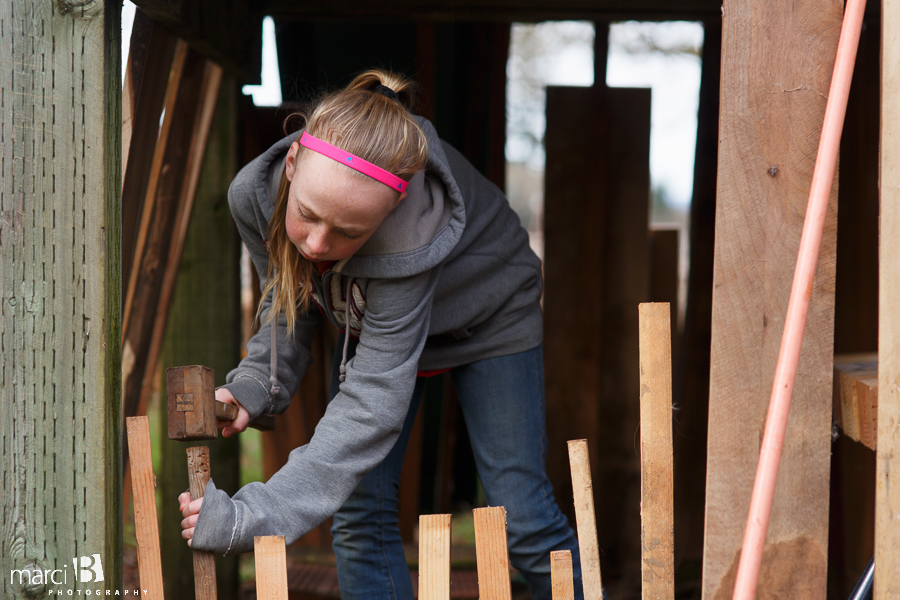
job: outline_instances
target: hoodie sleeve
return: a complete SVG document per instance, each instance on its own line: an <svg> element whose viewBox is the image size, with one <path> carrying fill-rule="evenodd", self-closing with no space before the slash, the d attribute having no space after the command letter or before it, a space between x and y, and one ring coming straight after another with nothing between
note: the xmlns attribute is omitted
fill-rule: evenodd
<svg viewBox="0 0 900 600"><path fill-rule="evenodd" d="M302 315L298 315L292 335L288 337L286 329L286 318L283 313L278 316L276 338L277 375L278 393L273 394L270 379L270 360L272 351L271 324L266 322L272 302L271 292L263 302L261 321L266 324L247 342L247 355L238 366L227 374L225 387L246 408L252 419L265 412L280 413L287 409L304 373L312 361L310 343L320 322L320 317L314 309ZM265 278L268 268L268 258L263 236L267 222L258 204L253 201L253 190L240 174L229 189L229 206L242 239L260 276L260 289L264 288Z"/></svg>
<svg viewBox="0 0 900 600"><path fill-rule="evenodd" d="M335 513L342 505L364 475L384 459L398 438L408 411L418 368L418 361L427 337L434 292L441 268L437 267L419 275L397 280L369 280L366 291L367 304L356 354L347 366L347 376L335 398L330 402L309 444L292 451L287 464L267 482L247 484L231 498L209 482L192 543L192 548L233 554L252 550L255 535L284 535L289 544Z"/></svg>

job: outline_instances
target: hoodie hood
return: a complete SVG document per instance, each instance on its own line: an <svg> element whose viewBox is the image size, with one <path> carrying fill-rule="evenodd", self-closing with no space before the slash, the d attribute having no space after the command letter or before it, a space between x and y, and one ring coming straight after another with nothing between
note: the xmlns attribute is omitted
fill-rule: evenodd
<svg viewBox="0 0 900 600"><path fill-rule="evenodd" d="M425 133L429 152L427 167L413 176L407 189L407 195L382 223L373 235L353 256L338 263L334 269L346 276L365 278L399 278L412 276L428 270L441 263L450 253L461 239L466 223L466 210L460 190L451 172L449 163L442 144L432 124L426 119L416 116L416 121ZM266 219L271 219L286 154L290 146L297 138L299 131L284 138L255 160L251 168L257 171L257 201Z"/></svg>

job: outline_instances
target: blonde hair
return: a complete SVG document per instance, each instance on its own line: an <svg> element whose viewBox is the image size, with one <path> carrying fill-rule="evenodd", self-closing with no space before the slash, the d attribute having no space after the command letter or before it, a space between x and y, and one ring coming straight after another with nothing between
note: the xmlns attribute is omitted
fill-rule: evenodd
<svg viewBox="0 0 900 600"><path fill-rule="evenodd" d="M373 69L360 74L344 89L324 96L308 113L297 113L288 118L300 117L305 123L305 129L309 134L338 147L380 167L407 181L427 165L428 151L426 136L411 114L415 99L415 84L408 78L388 71ZM293 332L297 309L304 313L309 307L315 265L303 258L288 237L285 224L290 184L282 172L274 212L268 227L268 243L269 264L262 300L273 292L272 306L266 321L272 320L284 310L286 316L288 333ZM396 93L397 100L375 90L381 84ZM368 176L347 167L348 175L364 178ZM300 145L296 160L310 150ZM261 299L257 315L263 310Z"/></svg>

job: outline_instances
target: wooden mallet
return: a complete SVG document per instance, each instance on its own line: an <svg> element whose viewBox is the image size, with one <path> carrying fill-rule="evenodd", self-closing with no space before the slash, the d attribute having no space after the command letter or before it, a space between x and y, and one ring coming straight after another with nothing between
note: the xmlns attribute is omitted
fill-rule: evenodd
<svg viewBox="0 0 900 600"><path fill-rule="evenodd" d="M216 439L218 435L217 419L234 420L238 412L236 407L215 400L214 371L207 367L195 365L191 366L169 368L166 372L168 435L170 439L184 441ZM195 585L196 600L215 600L217 596L214 556L211 552L193 550ZM205 446L187 448L191 501L202 498L210 476L209 448ZM271 415L261 415L270 430L273 422ZM259 417L254 425L262 429Z"/></svg>

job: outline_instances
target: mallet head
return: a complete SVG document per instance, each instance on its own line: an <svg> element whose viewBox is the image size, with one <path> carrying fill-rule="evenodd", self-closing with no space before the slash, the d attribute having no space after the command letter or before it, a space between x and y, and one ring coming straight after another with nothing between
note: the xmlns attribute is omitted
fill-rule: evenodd
<svg viewBox="0 0 900 600"><path fill-rule="evenodd" d="M166 369L167 408L168 420L168 435L169 439L187 441L194 440L215 439L218 435L215 407L215 396L214 371L208 367L194 365Z"/></svg>

